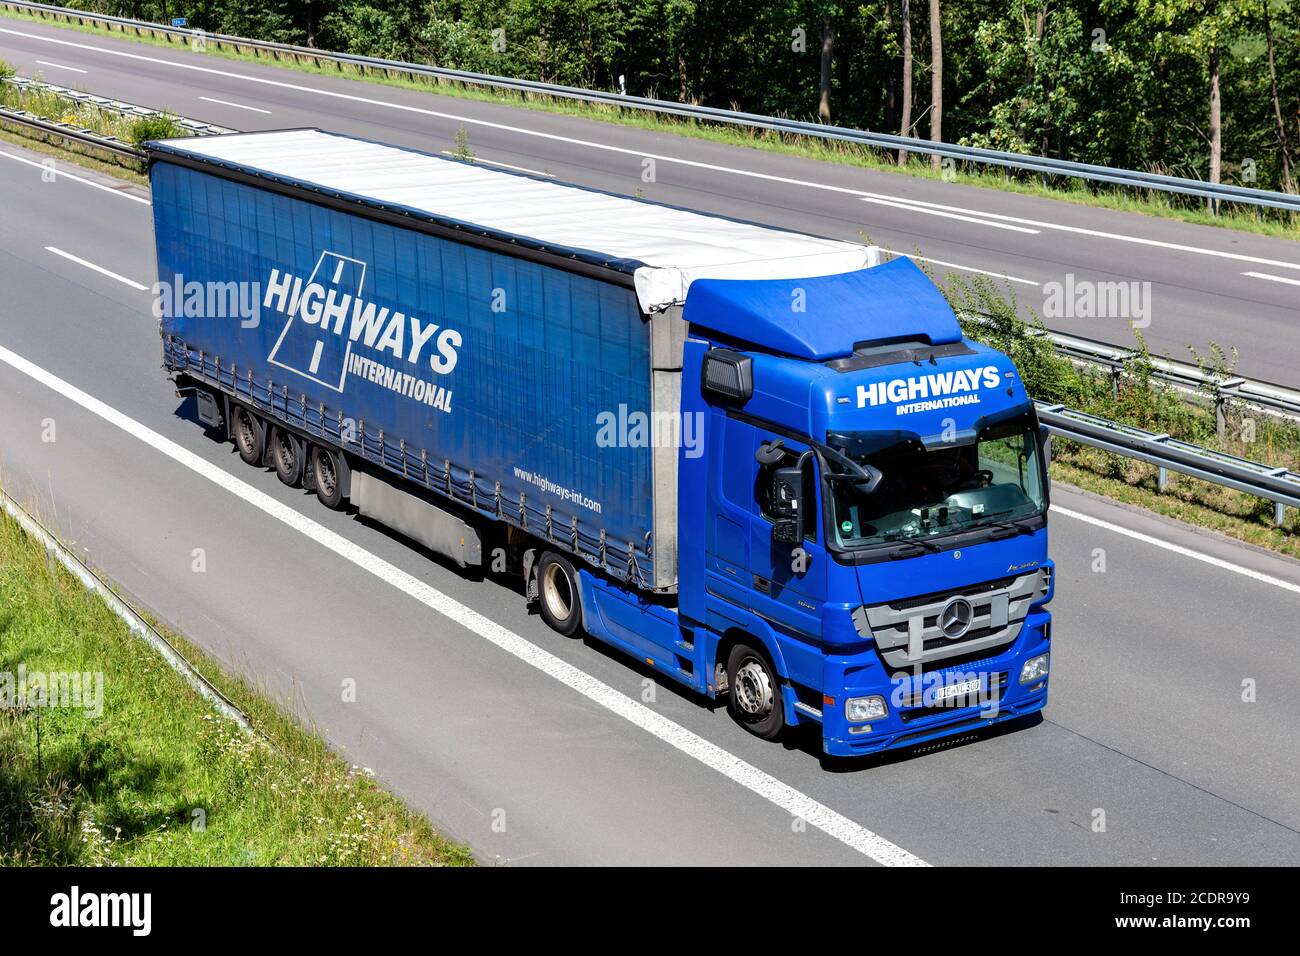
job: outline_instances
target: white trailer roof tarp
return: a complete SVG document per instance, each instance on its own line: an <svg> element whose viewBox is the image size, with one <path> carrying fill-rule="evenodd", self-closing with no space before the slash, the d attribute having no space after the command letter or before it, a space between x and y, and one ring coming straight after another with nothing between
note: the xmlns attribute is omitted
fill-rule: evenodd
<svg viewBox="0 0 1300 956"><path fill-rule="evenodd" d="M498 170L481 163L468 163L317 130L289 130L173 139L158 143L164 153L176 153L395 207L400 207L517 238L562 253L576 251L632 272L641 309L651 312L684 302L689 285L695 278L758 279L811 277L855 271L869 265L866 246L775 229Z"/></svg>

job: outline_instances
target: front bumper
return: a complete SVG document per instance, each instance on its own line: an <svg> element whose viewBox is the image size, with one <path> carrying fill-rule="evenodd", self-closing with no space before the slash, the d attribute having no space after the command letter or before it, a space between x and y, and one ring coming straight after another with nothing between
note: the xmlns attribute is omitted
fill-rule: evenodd
<svg viewBox="0 0 1300 956"><path fill-rule="evenodd" d="M825 688L842 687L835 704L824 707L822 718L824 753L833 756L857 756L939 740L967 733L1039 711L1046 705L1050 675L1027 685L1019 682L1023 662L1050 652L1050 613L1040 609L1029 614L1015 642L1000 655L947 668L938 668L918 677L891 678L874 649L849 657L826 658ZM849 724L844 713L844 699L874 695L884 696L890 713L867 724ZM971 679L978 675L985 690L977 696L945 704L934 699L934 688Z"/></svg>

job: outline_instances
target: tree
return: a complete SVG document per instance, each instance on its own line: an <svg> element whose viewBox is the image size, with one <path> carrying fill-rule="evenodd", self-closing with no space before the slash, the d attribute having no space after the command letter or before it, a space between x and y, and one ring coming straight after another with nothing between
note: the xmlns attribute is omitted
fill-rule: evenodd
<svg viewBox="0 0 1300 956"><path fill-rule="evenodd" d="M1270 7L1272 0L1262 0L1262 21L1266 39L1270 94L1276 125L1281 167L1282 189L1288 192L1295 192L1295 184L1292 171L1293 165L1290 149L1288 128L1282 110L1278 84L1275 56L1275 46Z"/></svg>
<svg viewBox="0 0 1300 956"><path fill-rule="evenodd" d="M900 126L900 135L906 137L911 133L913 52L910 7L910 0L901 0L901 18L903 38L902 93L902 118ZM905 165L907 158L907 151L899 150L897 162L900 166Z"/></svg>
<svg viewBox="0 0 1300 956"><path fill-rule="evenodd" d="M1208 181L1215 184L1221 182L1223 125L1221 81L1223 62L1231 41L1248 18L1256 0L1139 0L1137 11L1149 14L1171 31L1162 38L1166 47L1197 57L1204 65L1208 100L1206 140L1209 152ZM1211 199L1207 202L1211 212L1217 212L1217 202Z"/></svg>
<svg viewBox="0 0 1300 956"><path fill-rule="evenodd" d="M894 68L894 53L892 44L893 32L893 25L892 18L893 4L892 0L884 0L884 29L890 65L887 69L885 118L884 125L885 129L890 130L894 129L897 116L897 78Z"/></svg>
<svg viewBox="0 0 1300 956"><path fill-rule="evenodd" d="M940 0L930 0L931 77L931 108L930 125L932 142L942 142L943 94L943 54ZM940 166L941 160L940 155L934 154L931 158L932 167L937 170Z"/></svg>
<svg viewBox="0 0 1300 956"><path fill-rule="evenodd" d="M834 27L832 17L828 14L823 16L822 23L822 36L819 83L819 104L818 111L821 122L830 124L831 118L830 101L831 89L833 47L834 43Z"/></svg>

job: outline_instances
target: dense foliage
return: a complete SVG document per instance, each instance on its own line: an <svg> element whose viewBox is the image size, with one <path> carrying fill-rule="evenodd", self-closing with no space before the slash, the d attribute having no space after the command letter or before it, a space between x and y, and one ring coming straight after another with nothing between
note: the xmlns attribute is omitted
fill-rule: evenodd
<svg viewBox="0 0 1300 956"><path fill-rule="evenodd" d="M251 0L81 0L75 5L157 21L186 15L191 25L209 30L601 89L625 88L626 92L805 118L817 117L826 45L829 115L833 123L898 132L906 112L915 135L931 136L933 9L938 6L942 56L942 139L1212 179L1221 156L1222 181L1294 190L1294 164L1300 152L1300 0L860 0ZM903 11L911 24L911 109L904 111ZM1214 86L1221 94L1221 125L1211 119Z"/></svg>

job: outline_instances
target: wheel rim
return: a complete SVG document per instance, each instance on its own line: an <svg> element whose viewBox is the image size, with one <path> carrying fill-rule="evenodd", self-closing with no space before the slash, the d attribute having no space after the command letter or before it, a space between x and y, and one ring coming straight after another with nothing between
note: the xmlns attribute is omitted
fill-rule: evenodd
<svg viewBox="0 0 1300 956"><path fill-rule="evenodd" d="M741 712L748 718L757 720L765 717L772 712L774 696L770 676L765 666L753 657L747 659L737 670L734 683L736 703Z"/></svg>
<svg viewBox="0 0 1300 956"><path fill-rule="evenodd" d="M290 474L295 470L296 458L293 443L287 435L281 434L277 442L277 456L283 473Z"/></svg>
<svg viewBox="0 0 1300 956"><path fill-rule="evenodd" d="M250 415L246 411L240 410L237 422L237 436L242 450L249 455L254 449L254 430Z"/></svg>
<svg viewBox="0 0 1300 956"><path fill-rule="evenodd" d="M572 612L573 604L572 590L568 576L558 563L550 563L543 572L543 597L552 616L558 621L567 621Z"/></svg>
<svg viewBox="0 0 1300 956"><path fill-rule="evenodd" d="M321 453L318 458L318 486L323 496L327 498L332 497L335 491L336 483L336 475L333 462L329 454Z"/></svg>

